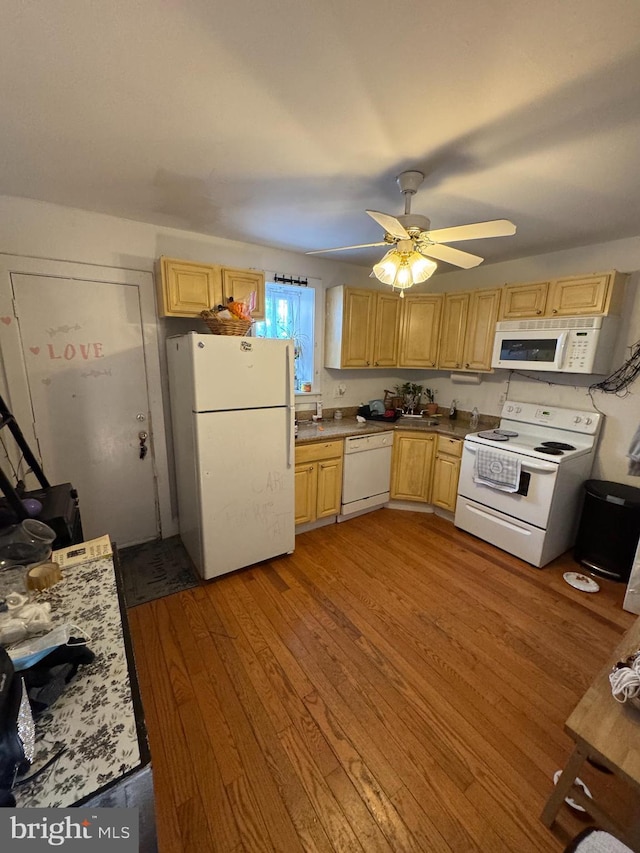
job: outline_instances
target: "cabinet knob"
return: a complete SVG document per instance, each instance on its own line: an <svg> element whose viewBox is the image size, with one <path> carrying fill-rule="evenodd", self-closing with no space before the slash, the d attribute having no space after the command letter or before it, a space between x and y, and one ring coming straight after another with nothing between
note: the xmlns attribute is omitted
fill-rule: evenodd
<svg viewBox="0 0 640 853"><path fill-rule="evenodd" d="M307 470L308 472L312 472L313 470L313 466L309 466Z"/></svg>
<svg viewBox="0 0 640 853"><path fill-rule="evenodd" d="M471 366L469 365L471 364L467 363L466 362L465 366L467 369Z"/></svg>
<svg viewBox="0 0 640 853"><path fill-rule="evenodd" d="M553 308L555 309L552 309L552 313L556 314L557 313L558 313L557 309Z"/></svg>
<svg viewBox="0 0 640 853"><path fill-rule="evenodd" d="M374 363L375 366L379 366L379 362L377 361L375 362Z"/></svg>
<svg viewBox="0 0 640 853"><path fill-rule="evenodd" d="M367 367L368 365L369 367L370 363L368 360L366 363Z"/></svg>

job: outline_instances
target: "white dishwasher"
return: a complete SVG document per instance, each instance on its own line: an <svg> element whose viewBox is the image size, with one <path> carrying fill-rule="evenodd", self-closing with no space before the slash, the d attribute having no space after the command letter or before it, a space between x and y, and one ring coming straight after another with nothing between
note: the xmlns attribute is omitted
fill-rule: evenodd
<svg viewBox="0 0 640 853"><path fill-rule="evenodd" d="M373 509L387 503L389 499L391 460L393 440L393 431L381 433L349 437L345 438L341 514L337 521L343 521L357 513Z"/></svg>

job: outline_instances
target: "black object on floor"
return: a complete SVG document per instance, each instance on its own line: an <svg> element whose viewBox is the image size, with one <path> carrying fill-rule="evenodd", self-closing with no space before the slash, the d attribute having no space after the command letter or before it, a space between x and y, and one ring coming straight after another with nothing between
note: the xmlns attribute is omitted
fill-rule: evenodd
<svg viewBox="0 0 640 853"><path fill-rule="evenodd" d="M127 607L131 607L197 586L200 582L195 568L178 535L167 539L155 541L122 549L118 553L123 580L124 594Z"/></svg>

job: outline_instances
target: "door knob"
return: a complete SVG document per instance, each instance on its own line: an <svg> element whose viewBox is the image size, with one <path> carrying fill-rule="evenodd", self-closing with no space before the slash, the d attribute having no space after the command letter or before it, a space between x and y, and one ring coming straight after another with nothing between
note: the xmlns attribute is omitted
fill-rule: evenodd
<svg viewBox="0 0 640 853"><path fill-rule="evenodd" d="M139 457L142 461L146 457L148 450L146 443L148 438L148 434L145 430L138 432L139 444Z"/></svg>

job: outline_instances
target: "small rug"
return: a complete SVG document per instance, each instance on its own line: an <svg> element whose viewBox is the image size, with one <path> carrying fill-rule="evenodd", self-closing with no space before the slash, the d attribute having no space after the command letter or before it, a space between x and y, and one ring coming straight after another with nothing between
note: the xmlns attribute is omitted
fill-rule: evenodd
<svg viewBox="0 0 640 853"><path fill-rule="evenodd" d="M118 553L122 573L125 601L128 608L197 586L200 582L197 572L179 537L175 536L162 540L158 540L122 549Z"/></svg>

